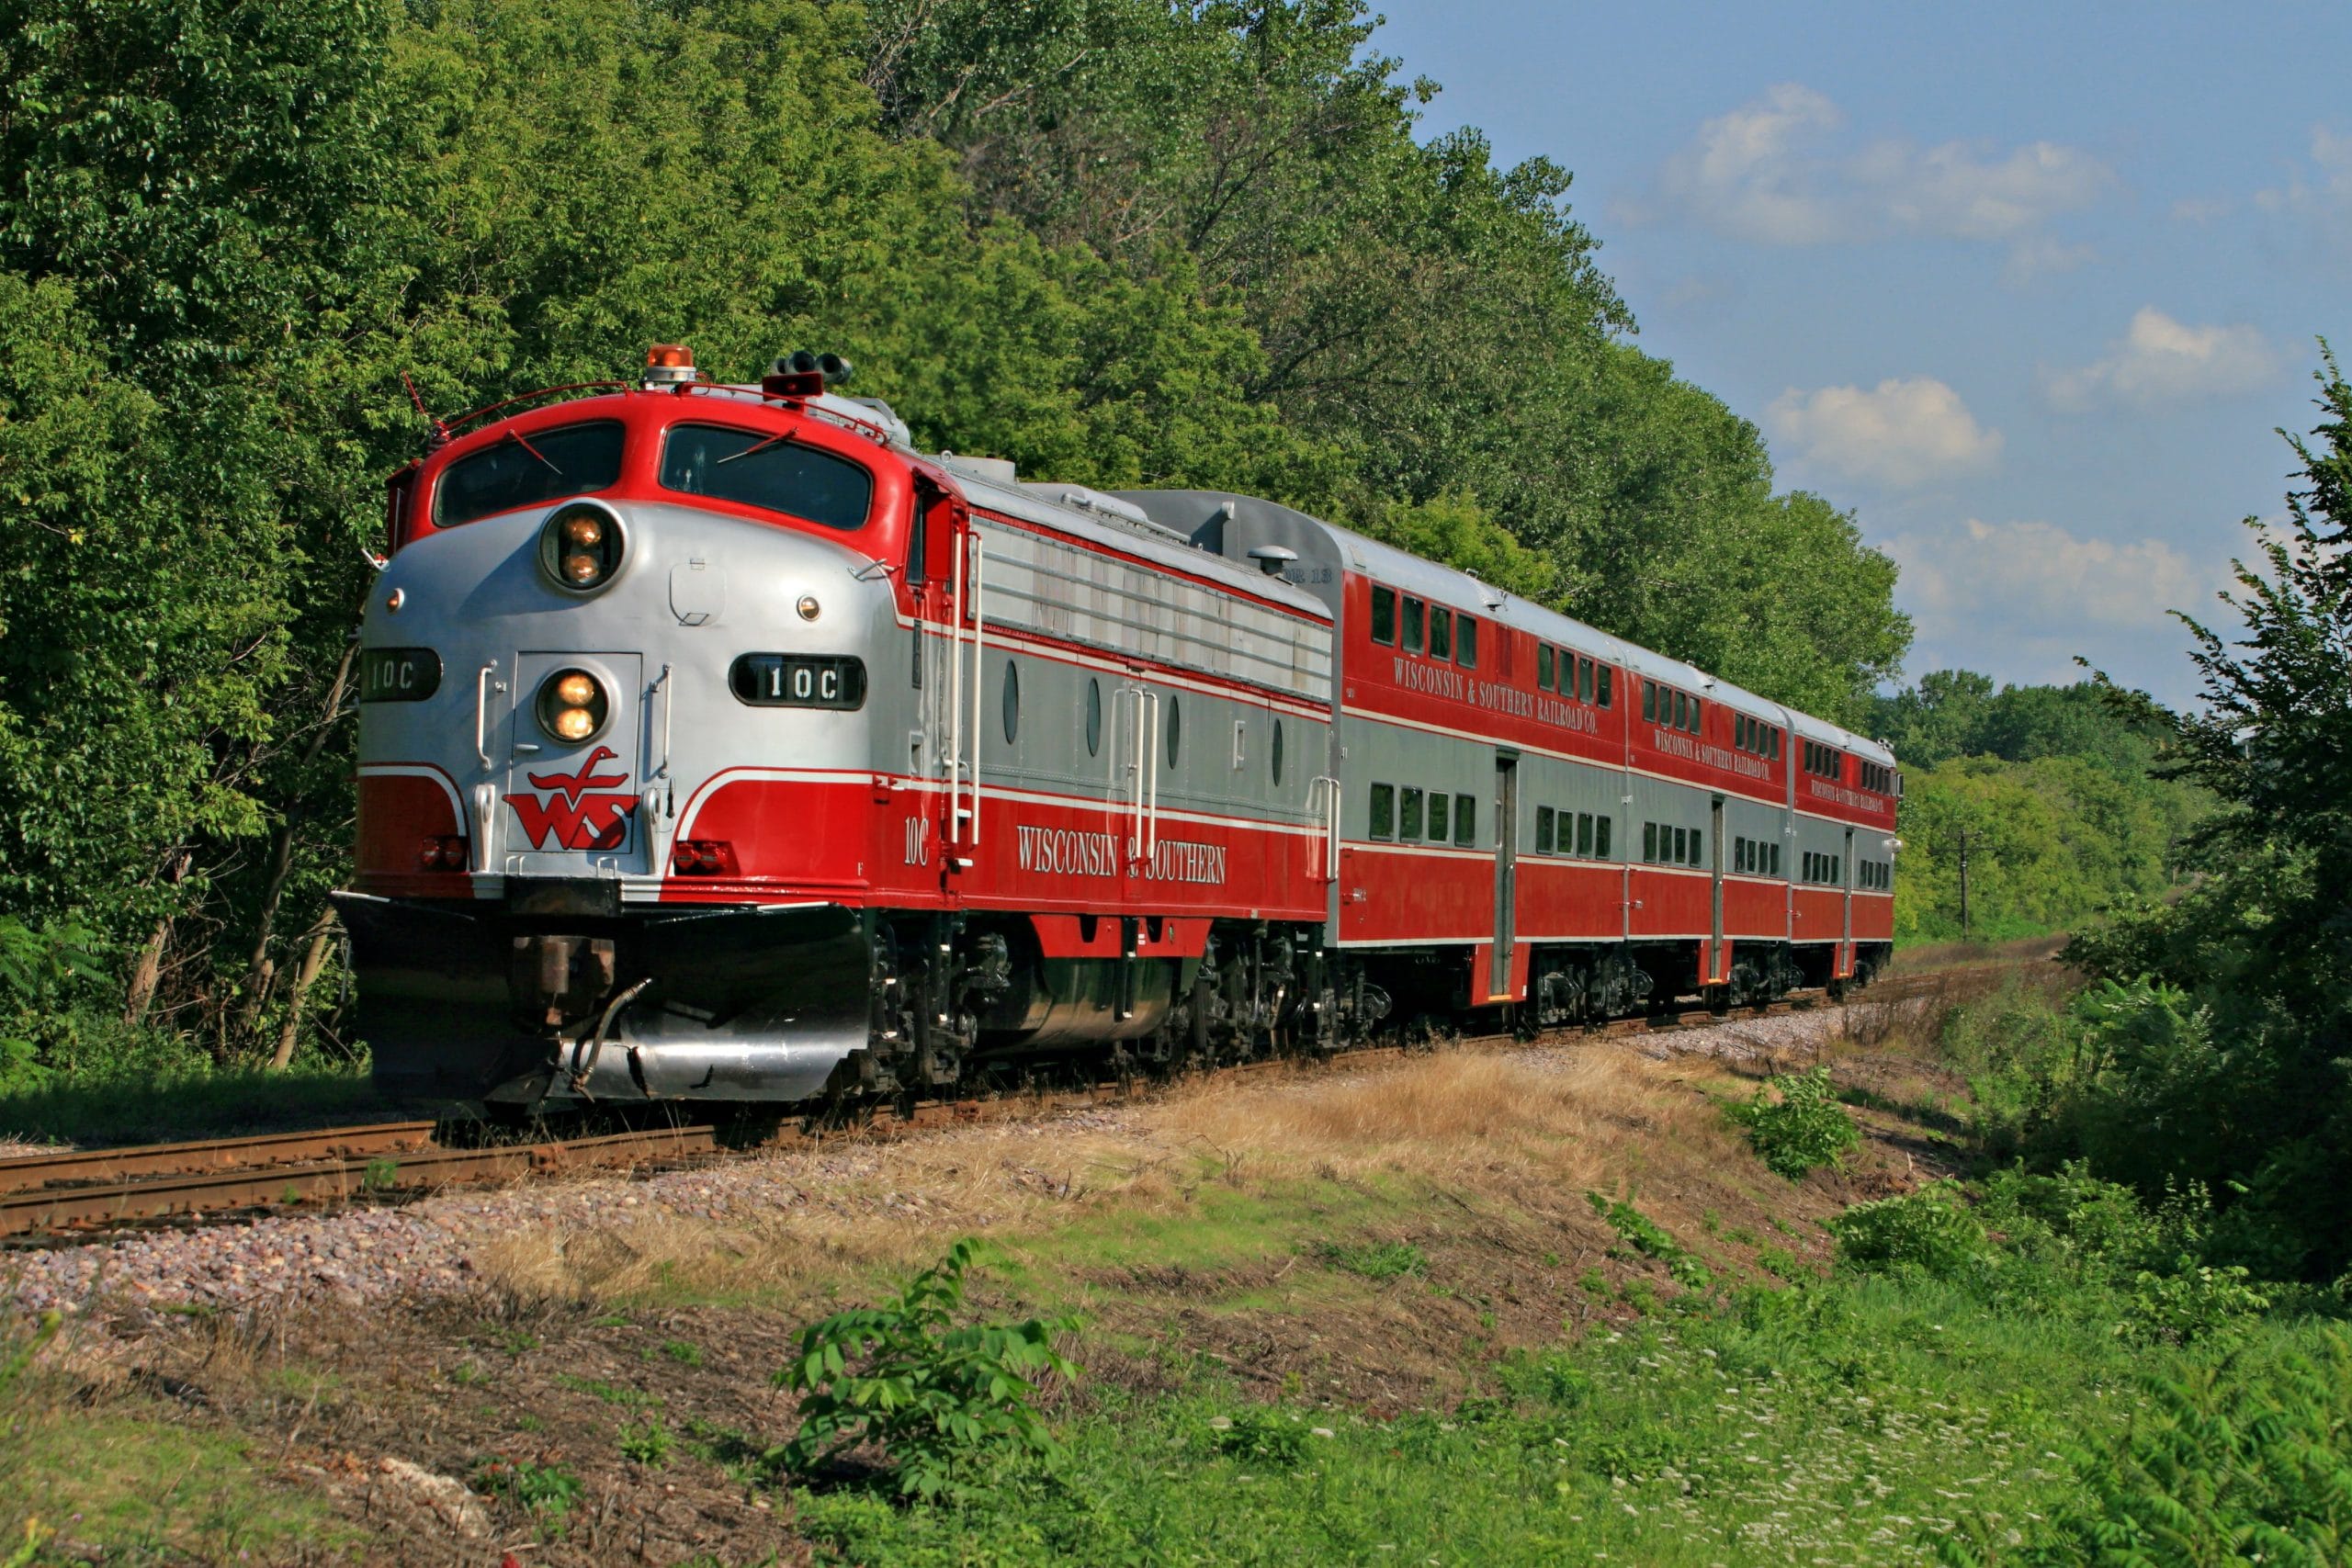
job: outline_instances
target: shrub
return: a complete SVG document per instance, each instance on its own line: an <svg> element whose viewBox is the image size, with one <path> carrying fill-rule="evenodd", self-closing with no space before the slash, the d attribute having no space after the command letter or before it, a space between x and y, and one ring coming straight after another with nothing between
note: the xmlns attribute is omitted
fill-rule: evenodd
<svg viewBox="0 0 2352 1568"><path fill-rule="evenodd" d="M50 1078L52 1070L44 1061L43 1040L75 993L103 971L94 949L99 939L95 931L69 919L35 927L14 916L0 916L0 1094L37 1088Z"/></svg>
<svg viewBox="0 0 2352 1568"><path fill-rule="evenodd" d="M1248 1463L1293 1468L1306 1459L1312 1437L1300 1416L1266 1406L1246 1406L1233 1417L1219 1417L1212 1421L1213 1448L1221 1454Z"/></svg>
<svg viewBox="0 0 2352 1568"><path fill-rule="evenodd" d="M965 1305L966 1278L980 1255L980 1244L968 1238L957 1241L940 1262L916 1275L899 1294L878 1306L837 1314L804 1330L798 1359L775 1375L775 1384L798 1394L799 1432L765 1457L795 1473L809 1477L860 1444L873 1443L892 1461L900 1495L926 1500L968 1495L980 1470L1006 1455L1049 1459L1058 1451L1035 1407L1036 1379L1046 1375L1075 1379L1078 1370L1051 1348L1052 1334L1075 1327L1075 1319L1030 1319L1016 1325L955 1325Z"/></svg>
<svg viewBox="0 0 2352 1568"><path fill-rule="evenodd" d="M2270 1297L2251 1286L2246 1268L2198 1266L2184 1257L2174 1272L2139 1271L2130 1294L2130 1312L2122 1329L2136 1338L2178 1343L2234 1333L2248 1320L2270 1308Z"/></svg>
<svg viewBox="0 0 2352 1568"><path fill-rule="evenodd" d="M1871 1272L1915 1269L1939 1278L1953 1278L1980 1263L1988 1254L1988 1239L1984 1227L1951 1183L1938 1182L1902 1196L1854 1205L1829 1222L1841 1261Z"/></svg>
<svg viewBox="0 0 2352 1568"><path fill-rule="evenodd" d="M1861 1134L1835 1099L1826 1067L1816 1067L1802 1074L1779 1080L1779 1100L1772 1100L1767 1089L1759 1089L1750 1102L1730 1108L1726 1115L1744 1131L1759 1157L1774 1172L1794 1181L1817 1167L1838 1163Z"/></svg>

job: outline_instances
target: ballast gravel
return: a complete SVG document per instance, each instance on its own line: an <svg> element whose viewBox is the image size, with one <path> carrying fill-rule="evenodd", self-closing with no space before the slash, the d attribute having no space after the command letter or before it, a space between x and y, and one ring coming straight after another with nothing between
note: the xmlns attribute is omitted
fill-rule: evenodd
<svg viewBox="0 0 2352 1568"><path fill-rule="evenodd" d="M0 1297L35 1313L54 1308L74 1314L99 1302L153 1309L233 1308L310 1298L361 1303L400 1296L443 1294L466 1288L475 1277L474 1251L484 1241L535 1227L628 1227L679 1220L743 1221L815 1203L846 1213L848 1204L827 1194L880 1172L889 1157L888 1145L868 1144L819 1152L798 1151L631 1179L597 1178L497 1190L452 1191L401 1207L367 1207L182 1229L145 1230L83 1246L24 1250L0 1256ZM1695 1053L1744 1061L1820 1046L1840 1032L1841 1010L1819 1009L1636 1038L1635 1048L1656 1058ZM1574 1043L1528 1046L1512 1054L1537 1070L1566 1070L1585 1045ZM1057 1113L1075 1129L1117 1130L1132 1113L1125 1108L1098 1106ZM861 1199L865 1208L920 1207L919 1199ZM986 1135L983 1128L938 1134L944 1138Z"/></svg>

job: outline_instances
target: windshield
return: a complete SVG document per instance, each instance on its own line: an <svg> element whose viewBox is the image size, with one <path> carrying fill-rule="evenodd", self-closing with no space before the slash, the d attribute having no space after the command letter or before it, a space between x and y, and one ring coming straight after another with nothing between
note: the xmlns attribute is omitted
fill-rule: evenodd
<svg viewBox="0 0 2352 1568"><path fill-rule="evenodd" d="M434 520L436 526L452 527L499 513L610 488L618 478L623 445L623 426L618 421L602 421L550 429L524 435L510 433L492 446L450 463L435 488Z"/></svg>
<svg viewBox="0 0 2352 1568"><path fill-rule="evenodd" d="M845 532L861 528L868 519L874 479L864 468L844 458L769 434L735 427L690 423L675 426L666 438L660 483L668 490L732 501Z"/></svg>

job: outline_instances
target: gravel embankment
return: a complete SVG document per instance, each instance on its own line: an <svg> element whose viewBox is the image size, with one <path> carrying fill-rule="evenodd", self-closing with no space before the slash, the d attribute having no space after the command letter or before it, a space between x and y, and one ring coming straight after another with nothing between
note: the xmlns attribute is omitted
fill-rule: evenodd
<svg viewBox="0 0 2352 1568"><path fill-rule="evenodd" d="M537 1228L630 1227L687 1220L742 1223L813 1204L847 1213L847 1204L826 1194L882 1171L890 1156L888 1145L864 1145L816 1152L794 1151L641 1179L595 1178L492 1191L456 1191L401 1207L363 1208L186 1229L141 1232L90 1245L0 1255L0 1300L13 1298L19 1308L76 1311L98 1298L152 1305L243 1306L267 1300L323 1297L359 1302L458 1290L473 1277L475 1250L483 1242ZM1695 1052L1739 1061L1813 1044L1838 1032L1839 1010L1825 1009L1634 1039L1636 1048L1657 1058ZM1140 1108L1100 1107L1063 1113L1075 1128L1118 1130ZM1532 1046L1520 1054L1532 1066L1566 1066L1586 1047L1580 1043ZM949 1131L937 1138L987 1136L985 1128Z"/></svg>

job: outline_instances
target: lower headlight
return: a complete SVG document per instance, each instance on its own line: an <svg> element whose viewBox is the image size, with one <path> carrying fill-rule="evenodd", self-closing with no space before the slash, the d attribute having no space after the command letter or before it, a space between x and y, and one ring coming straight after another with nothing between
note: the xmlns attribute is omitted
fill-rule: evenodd
<svg viewBox="0 0 2352 1568"><path fill-rule="evenodd" d="M592 738L603 728L609 716L609 700L599 680L586 671L571 668L552 673L541 685L535 706L541 728L555 738L567 743L578 743Z"/></svg>

